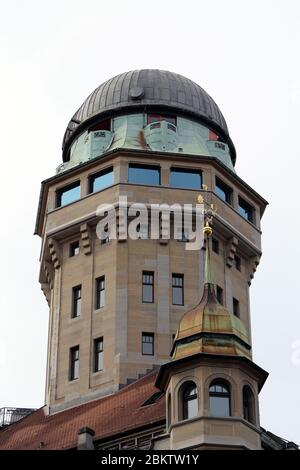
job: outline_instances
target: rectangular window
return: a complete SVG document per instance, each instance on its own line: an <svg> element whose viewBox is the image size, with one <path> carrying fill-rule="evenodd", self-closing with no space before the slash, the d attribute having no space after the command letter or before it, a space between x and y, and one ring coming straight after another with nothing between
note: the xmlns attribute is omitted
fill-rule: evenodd
<svg viewBox="0 0 300 470"><path fill-rule="evenodd" d="M154 166L142 165L134 164L130 164L128 170L128 181L129 183L149 185L160 185L160 167Z"/></svg>
<svg viewBox="0 0 300 470"><path fill-rule="evenodd" d="M182 274L172 274L172 304L175 305L184 305L184 275Z"/></svg>
<svg viewBox="0 0 300 470"><path fill-rule="evenodd" d="M154 334L152 333L142 333L142 354L145 355L154 355Z"/></svg>
<svg viewBox="0 0 300 470"><path fill-rule="evenodd" d="M69 376L69 380L71 380L71 381L79 378L79 346L75 346L70 349L70 361Z"/></svg>
<svg viewBox="0 0 300 470"><path fill-rule="evenodd" d="M56 194L57 198L57 202L56 206L59 207L63 206L79 199L80 197L80 183L78 180L77 182L60 189L58 189Z"/></svg>
<svg viewBox="0 0 300 470"><path fill-rule="evenodd" d="M154 301L154 274L153 272L143 271L142 276L142 302L145 303L153 303Z"/></svg>
<svg viewBox="0 0 300 470"><path fill-rule="evenodd" d="M233 314L238 317L240 316L240 312L239 301L237 299L233 298Z"/></svg>
<svg viewBox="0 0 300 470"><path fill-rule="evenodd" d="M114 182L114 172L112 167L111 167L104 170L103 170L96 174L90 176L89 179L89 192L91 193L99 191L107 187L111 186Z"/></svg>
<svg viewBox="0 0 300 470"><path fill-rule="evenodd" d="M103 337L101 337L94 340L94 372L97 372L103 370Z"/></svg>
<svg viewBox="0 0 300 470"><path fill-rule="evenodd" d="M217 254L219 254L219 241L217 239L213 238L212 239L212 250Z"/></svg>
<svg viewBox="0 0 300 470"><path fill-rule="evenodd" d="M216 293L217 299L220 304L223 304L223 289L219 286L217 284L216 289Z"/></svg>
<svg viewBox="0 0 300 470"><path fill-rule="evenodd" d="M77 241L70 244L69 256L71 257L76 256L78 255L80 250L79 247L79 241Z"/></svg>
<svg viewBox="0 0 300 470"><path fill-rule="evenodd" d="M230 204L232 204L232 189L228 186L222 181L218 178L216 177L215 191L216 193L221 199Z"/></svg>
<svg viewBox="0 0 300 470"><path fill-rule="evenodd" d="M234 260L236 269L239 271L241 271L241 258L239 256L235 255Z"/></svg>
<svg viewBox="0 0 300 470"><path fill-rule="evenodd" d="M73 288L73 301L72 316L73 318L78 317L80 316L81 312L81 285L78 286L74 287Z"/></svg>
<svg viewBox="0 0 300 470"><path fill-rule="evenodd" d="M190 189L195 189L202 190L202 172L198 170L189 169L171 168L170 179L170 186L174 187Z"/></svg>
<svg viewBox="0 0 300 470"><path fill-rule="evenodd" d="M254 208L250 204L240 197L239 196L238 202L239 200L239 211L240 215L250 222L254 223Z"/></svg>
<svg viewBox="0 0 300 470"><path fill-rule="evenodd" d="M105 303L105 276L99 277L101 278L96 279L96 309L99 309L104 307Z"/></svg>

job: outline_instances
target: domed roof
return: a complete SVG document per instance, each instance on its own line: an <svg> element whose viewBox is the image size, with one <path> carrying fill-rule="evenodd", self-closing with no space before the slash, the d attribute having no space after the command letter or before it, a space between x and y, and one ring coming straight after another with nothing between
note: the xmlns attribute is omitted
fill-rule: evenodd
<svg viewBox="0 0 300 470"><path fill-rule="evenodd" d="M200 352L204 353L236 355L251 358L251 355L248 335L246 329L241 320L232 314L222 305L218 303L213 284L206 283L201 301L196 307L184 314L180 321L173 348L173 359L178 359L195 354Z"/></svg>
<svg viewBox="0 0 300 470"><path fill-rule="evenodd" d="M63 141L63 159L66 160L66 154L74 138L93 122L98 120L100 116L104 118L112 113L131 112L136 109L151 110L163 110L188 115L208 125L211 129L216 131L229 145L233 162L235 164L235 148L229 136L226 122L218 106L206 91L191 80L173 72L158 70L146 69L126 72L116 76L103 83L92 92L80 107L69 122Z"/></svg>

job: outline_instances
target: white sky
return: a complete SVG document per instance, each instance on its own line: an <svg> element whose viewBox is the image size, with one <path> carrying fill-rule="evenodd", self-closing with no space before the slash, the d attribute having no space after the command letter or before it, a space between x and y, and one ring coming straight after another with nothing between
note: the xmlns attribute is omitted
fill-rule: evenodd
<svg viewBox="0 0 300 470"><path fill-rule="evenodd" d="M0 113L2 178L0 192L2 218L0 234L1 258L0 335L0 406L38 407L43 405L48 318L48 308L38 283L40 241L33 233L41 180L50 177L61 160L61 141L69 119L91 91L105 80L121 72L142 68L161 68L179 73L195 81L211 94L223 112L237 150L237 173L270 202L263 220L263 257L251 287L254 361L271 373L260 395L261 424L273 432L300 443L300 342L299 275L300 255L299 232L299 141L300 83L299 49L300 29L300 3L296 0L209 0L165 1L123 0L53 0L49 2L38 0L2 0L0 24L0 60L1 66Z"/></svg>

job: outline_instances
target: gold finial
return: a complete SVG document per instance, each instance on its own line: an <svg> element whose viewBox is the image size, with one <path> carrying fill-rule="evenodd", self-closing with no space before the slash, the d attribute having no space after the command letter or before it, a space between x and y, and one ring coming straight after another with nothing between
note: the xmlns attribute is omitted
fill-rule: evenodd
<svg viewBox="0 0 300 470"><path fill-rule="evenodd" d="M210 226L208 221L207 220L203 229L203 232L204 236L210 237L212 234L212 230L211 226Z"/></svg>
<svg viewBox="0 0 300 470"><path fill-rule="evenodd" d="M208 190L208 186L206 184L202 184L202 188L206 191Z"/></svg>
<svg viewBox="0 0 300 470"><path fill-rule="evenodd" d="M197 202L200 204L201 204L205 201L204 200L203 196L199 194L197 198Z"/></svg>

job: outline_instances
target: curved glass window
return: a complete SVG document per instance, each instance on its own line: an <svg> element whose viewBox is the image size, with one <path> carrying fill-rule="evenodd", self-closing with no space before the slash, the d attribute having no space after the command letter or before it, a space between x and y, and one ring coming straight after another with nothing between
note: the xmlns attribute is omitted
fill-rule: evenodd
<svg viewBox="0 0 300 470"><path fill-rule="evenodd" d="M231 412L230 407L230 390L229 386L226 382L222 381L213 381L209 388L210 412L211 416L221 417L225 417L230 416Z"/></svg>
<svg viewBox="0 0 300 470"><path fill-rule="evenodd" d="M192 418L198 416L198 402L197 389L196 385L192 382L188 382L181 387L181 397L182 411L181 415L183 420Z"/></svg>
<svg viewBox="0 0 300 470"><path fill-rule="evenodd" d="M243 418L253 424L255 424L255 413L254 396L252 391L249 386L245 386L243 389Z"/></svg>

